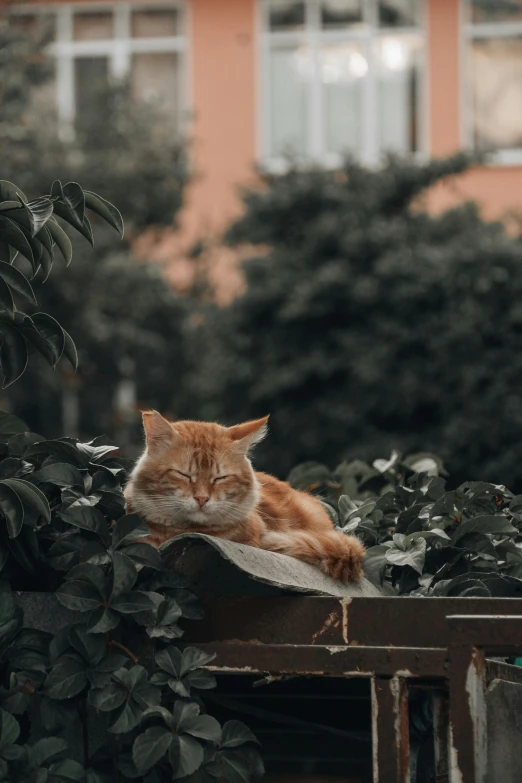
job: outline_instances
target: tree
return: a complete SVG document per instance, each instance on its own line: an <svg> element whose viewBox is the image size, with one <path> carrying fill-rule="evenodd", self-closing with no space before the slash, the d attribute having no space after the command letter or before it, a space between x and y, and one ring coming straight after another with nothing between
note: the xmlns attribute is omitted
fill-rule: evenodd
<svg viewBox="0 0 522 783"><path fill-rule="evenodd" d="M103 115L93 111L68 142L60 141L55 116L49 102L49 60L41 53L46 33L44 28L35 37L0 26L0 91L4 110L0 123L0 161L4 178L15 182L30 196L46 192L53 180L81 181L85 189L102 193L126 215L126 230L123 244L101 224L97 225L95 255L84 238L71 236L76 260L65 276L51 276L40 289L39 302L71 327L81 357L79 372L74 376L63 367L54 373L41 364L33 363L14 392L6 392L12 410L29 422L36 431L49 436L67 428L68 433L91 436L100 431L116 434L123 446L133 440L133 403L169 410L174 380L167 368L176 367L177 399L173 414L184 408L185 392L179 380L186 362L183 334L189 304L173 292L163 278L162 268L134 259L133 247L136 237L148 230L153 243L155 232L173 229L188 174L183 144L151 108L133 104L126 84L95 92L95 100L104 107ZM37 382L40 392L36 398L33 391Z"/></svg>
<svg viewBox="0 0 522 783"><path fill-rule="evenodd" d="M200 336L205 362L194 383L205 396L204 416L235 420L271 413L271 433L259 455L261 465L285 475L294 463L313 458L332 466L343 458L372 459L397 448L406 453L428 449L442 456L457 482L472 476L517 487L522 456L522 404L519 391L522 375L521 341L522 325L522 246L520 237L509 236L501 224L482 221L476 206L469 203L435 217L422 209L421 194L441 178L463 171L471 161L464 155L419 166L392 159L380 170L366 170L352 161L338 172L292 170L282 176L266 176L263 188L245 195L245 214L227 232L231 245L257 244L259 253L245 263L246 292L226 309L208 308Z"/></svg>

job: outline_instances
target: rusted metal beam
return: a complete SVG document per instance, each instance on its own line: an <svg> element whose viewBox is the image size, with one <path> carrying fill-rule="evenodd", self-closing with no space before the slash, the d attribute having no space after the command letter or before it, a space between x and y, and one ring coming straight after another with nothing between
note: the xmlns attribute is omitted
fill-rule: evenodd
<svg viewBox="0 0 522 783"><path fill-rule="evenodd" d="M487 614L471 616L464 615L448 616L447 622L450 633L450 645L457 646L479 647L491 655L508 655L518 650L522 651L522 612L517 616Z"/></svg>
<svg viewBox="0 0 522 783"><path fill-rule="evenodd" d="M207 668L223 673L239 674L262 673L282 675L355 677L362 676L392 676L434 678L445 678L447 674L447 650L436 648L402 648L329 646L295 645L229 644L198 644L200 649L216 654L216 658Z"/></svg>
<svg viewBox="0 0 522 783"><path fill-rule="evenodd" d="M409 727L407 682L402 676L372 678L372 745L373 767L373 783L408 783L410 775Z"/></svg>
<svg viewBox="0 0 522 783"><path fill-rule="evenodd" d="M221 597L203 600L205 615L203 620L181 622L185 632L185 640L193 642L233 642L273 644L399 646L404 647L446 647L449 643L450 632L445 619L452 615L522 615L522 599L472 598L432 598L428 599L395 597L342 599L326 597L296 595L289 597Z"/></svg>

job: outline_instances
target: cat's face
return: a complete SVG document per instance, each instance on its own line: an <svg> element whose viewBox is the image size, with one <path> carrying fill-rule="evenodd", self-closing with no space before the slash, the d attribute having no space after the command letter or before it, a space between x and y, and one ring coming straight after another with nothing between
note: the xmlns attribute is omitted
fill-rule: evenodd
<svg viewBox="0 0 522 783"><path fill-rule="evenodd" d="M212 423L184 422L170 423L154 411L143 415L146 438L146 449L133 471L126 494L134 510L150 522L164 526L208 528L224 527L244 521L258 501L258 487L248 456L248 448L264 436L267 418L227 428Z"/></svg>

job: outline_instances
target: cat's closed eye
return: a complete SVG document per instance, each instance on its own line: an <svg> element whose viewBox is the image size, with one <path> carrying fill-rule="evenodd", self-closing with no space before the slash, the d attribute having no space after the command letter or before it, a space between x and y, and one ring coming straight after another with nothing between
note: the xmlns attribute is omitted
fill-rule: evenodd
<svg viewBox="0 0 522 783"><path fill-rule="evenodd" d="M229 475L223 475L221 476L215 477L212 481L212 483L216 483L224 480L233 478L233 476Z"/></svg>
<svg viewBox="0 0 522 783"><path fill-rule="evenodd" d="M193 480L191 476L180 471L178 469L172 468L171 471L177 475L182 477L188 480L191 484Z"/></svg>

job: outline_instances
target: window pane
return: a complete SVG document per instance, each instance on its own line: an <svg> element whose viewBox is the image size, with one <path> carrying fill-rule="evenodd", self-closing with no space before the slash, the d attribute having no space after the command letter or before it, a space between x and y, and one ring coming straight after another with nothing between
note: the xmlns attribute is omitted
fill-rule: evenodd
<svg viewBox="0 0 522 783"><path fill-rule="evenodd" d="M74 40L80 41L91 40L105 40L113 37L113 17L111 12L102 12L92 13L75 13L73 19L73 34Z"/></svg>
<svg viewBox="0 0 522 783"><path fill-rule="evenodd" d="M178 112L180 104L179 85L179 56L175 53L146 53L133 55L131 81L133 98L150 104L166 117L176 123L178 119Z"/></svg>
<svg viewBox="0 0 522 783"><path fill-rule="evenodd" d="M321 12L322 26L326 29L334 29L357 23L362 23L362 0L323 0L321 6Z"/></svg>
<svg viewBox="0 0 522 783"><path fill-rule="evenodd" d="M419 131L417 125L418 91L420 63L419 57L421 44L419 39L405 37L387 36L378 41L379 93L379 131L381 151L405 154L416 151L419 146Z"/></svg>
<svg viewBox="0 0 522 783"><path fill-rule="evenodd" d="M324 47L321 54L321 77L324 89L326 152L342 154L361 152L363 137L362 121L363 111L363 91L368 70L368 65L362 46L355 42Z"/></svg>
<svg viewBox="0 0 522 783"><path fill-rule="evenodd" d="M305 6L303 2L292 2L283 4L274 4L269 11L269 21L270 29L274 31L287 31L303 29L305 24Z"/></svg>
<svg viewBox="0 0 522 783"><path fill-rule="evenodd" d="M178 34L178 12L174 9L165 9L163 10L150 10L134 11L132 14L132 36L138 38L153 38L174 36Z"/></svg>
<svg viewBox="0 0 522 783"><path fill-rule="evenodd" d="M379 18L380 26L389 27L401 27L410 26L418 24L418 18L419 0L380 0L379 5Z"/></svg>
<svg viewBox="0 0 522 783"><path fill-rule="evenodd" d="M522 147L522 37L480 39L472 43L472 82L474 109L474 137L476 146L480 148L503 149Z"/></svg>
<svg viewBox="0 0 522 783"><path fill-rule="evenodd" d="M271 136L271 155L276 156L284 156L288 154L305 154L307 146L307 84L313 64L309 50L303 48L292 50L275 50L271 52L270 60Z"/></svg>
<svg viewBox="0 0 522 783"><path fill-rule="evenodd" d="M76 120L83 127L93 127L97 123L102 124L107 106L106 102L108 83L108 59L104 57L94 57L90 58L76 58L75 63L75 84Z"/></svg>
<svg viewBox="0 0 522 783"><path fill-rule="evenodd" d="M522 20L522 0L472 0L471 5L471 13L472 21L479 23L510 21L518 21Z"/></svg>

